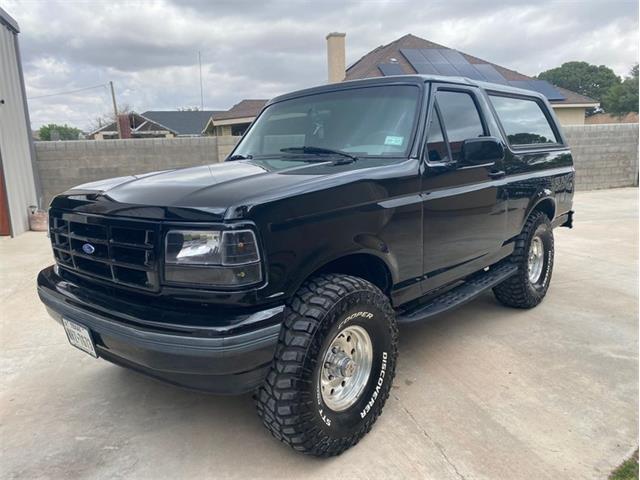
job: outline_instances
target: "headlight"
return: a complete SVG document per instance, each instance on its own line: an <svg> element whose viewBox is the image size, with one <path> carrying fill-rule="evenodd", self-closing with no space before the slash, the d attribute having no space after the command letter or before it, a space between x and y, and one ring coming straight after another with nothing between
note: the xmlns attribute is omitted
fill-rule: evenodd
<svg viewBox="0 0 640 480"><path fill-rule="evenodd" d="M167 233L166 239L165 262L165 280L172 283L208 285L213 286L242 286L260 282L262 278L259 250L254 232L250 230L210 231L172 230Z"/></svg>
<svg viewBox="0 0 640 480"><path fill-rule="evenodd" d="M174 230L168 232L166 240L166 252L165 263L169 264L192 265L221 265L220 244L221 232L217 231L190 231Z"/></svg>

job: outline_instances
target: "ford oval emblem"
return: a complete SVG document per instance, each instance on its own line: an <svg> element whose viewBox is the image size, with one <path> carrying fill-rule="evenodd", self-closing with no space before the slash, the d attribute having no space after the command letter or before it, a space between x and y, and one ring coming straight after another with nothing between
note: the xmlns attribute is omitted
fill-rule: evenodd
<svg viewBox="0 0 640 480"><path fill-rule="evenodd" d="M95 248L92 244L88 243L86 243L82 245L82 248L83 252L89 255L93 254L95 252Z"/></svg>

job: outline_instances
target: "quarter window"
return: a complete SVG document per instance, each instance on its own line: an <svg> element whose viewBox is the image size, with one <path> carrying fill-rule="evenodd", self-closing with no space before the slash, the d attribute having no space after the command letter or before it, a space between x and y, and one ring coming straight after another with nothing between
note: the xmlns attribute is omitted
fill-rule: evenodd
<svg viewBox="0 0 640 480"><path fill-rule="evenodd" d="M438 91L436 95L436 101L440 110L450 147L452 157L454 161L459 160L463 142L467 139L481 137L485 135L481 118L476 105L472 97L469 93L453 91Z"/></svg>
<svg viewBox="0 0 640 480"><path fill-rule="evenodd" d="M540 104L535 100L494 95L490 95L490 99L496 111L498 117L506 133L509 143L513 146L518 146L536 144L558 143L557 138Z"/></svg>
<svg viewBox="0 0 640 480"><path fill-rule="evenodd" d="M429 126L427 140L427 148L428 160L431 162L449 162L448 149L444 139L440 118L436 108L435 107L432 115Z"/></svg>

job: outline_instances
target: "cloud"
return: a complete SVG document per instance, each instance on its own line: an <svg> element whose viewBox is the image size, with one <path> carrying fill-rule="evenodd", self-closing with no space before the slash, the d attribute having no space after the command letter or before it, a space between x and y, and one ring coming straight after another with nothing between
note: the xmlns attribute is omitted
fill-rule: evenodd
<svg viewBox="0 0 640 480"><path fill-rule="evenodd" d="M543 0L530 4L515 0L498 0L491 3L472 1L371 0L358 2L277 0L266 2L220 0L104 1L45 1L23 2L7 0L4 7L21 25L20 40L28 97L114 82L119 103L130 105L138 111L200 105L198 51L202 52L205 108L226 109L243 98L267 98L299 88L322 83L326 80L325 35L331 31L347 31L347 60L349 64L379 45L410 33L531 75L574 59L609 66L623 76L638 59L638 3L630 0L591 1ZM72 94L29 100L31 117L34 127L50 122L67 123L86 128L94 118L108 112L112 105L105 86Z"/></svg>

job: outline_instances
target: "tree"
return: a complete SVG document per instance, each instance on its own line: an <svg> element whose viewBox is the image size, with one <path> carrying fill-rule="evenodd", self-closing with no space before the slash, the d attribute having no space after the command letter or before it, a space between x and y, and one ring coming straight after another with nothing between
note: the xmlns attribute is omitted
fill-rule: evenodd
<svg viewBox="0 0 640 480"><path fill-rule="evenodd" d="M90 121L88 128L88 132L92 132L104 126L115 122L115 117L113 111L105 114L97 117ZM133 112L132 107L128 104L123 104L118 106L118 114L129 114Z"/></svg>
<svg viewBox="0 0 640 480"><path fill-rule="evenodd" d="M621 83L621 80L610 68L603 65L598 66L579 61L571 61L563 64L559 67L548 70L543 72L538 75L539 79L546 80L553 84L592 98L600 102L604 96L612 87Z"/></svg>
<svg viewBox="0 0 640 480"><path fill-rule="evenodd" d="M607 113L617 116L622 116L630 112L638 112L639 90L638 63L630 70L630 75L622 83L612 86L603 98L603 107Z"/></svg>
<svg viewBox="0 0 640 480"><path fill-rule="evenodd" d="M39 138L46 141L57 140L78 140L81 130L67 125L47 124L49 125L43 125L39 130Z"/></svg>

